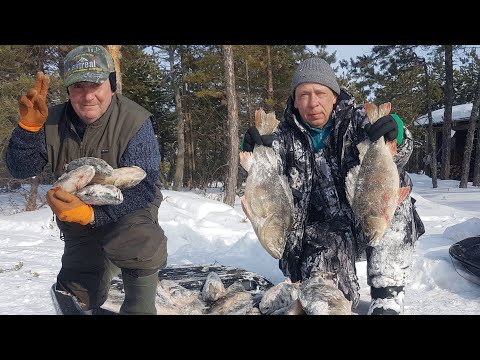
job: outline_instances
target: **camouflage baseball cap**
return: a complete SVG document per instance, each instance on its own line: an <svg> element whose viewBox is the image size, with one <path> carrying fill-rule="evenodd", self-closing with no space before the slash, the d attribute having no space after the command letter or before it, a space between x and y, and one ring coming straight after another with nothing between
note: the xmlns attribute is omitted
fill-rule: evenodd
<svg viewBox="0 0 480 360"><path fill-rule="evenodd" d="M64 83L66 87L79 82L88 82L101 83L108 79L111 72L115 72L115 68L113 58L104 47L97 45L83 45L71 50L66 56L64 60Z"/></svg>

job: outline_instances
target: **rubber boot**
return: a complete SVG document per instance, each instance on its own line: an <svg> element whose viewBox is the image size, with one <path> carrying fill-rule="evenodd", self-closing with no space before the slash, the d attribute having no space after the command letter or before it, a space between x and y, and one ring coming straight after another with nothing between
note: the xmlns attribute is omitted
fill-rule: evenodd
<svg viewBox="0 0 480 360"><path fill-rule="evenodd" d="M157 313L155 302L158 279L158 271L150 275L139 277L132 276L124 271L122 271L122 275L125 294L125 298L120 310L120 314L135 315L156 315Z"/></svg>
<svg viewBox="0 0 480 360"><path fill-rule="evenodd" d="M404 286L391 286L389 287L377 288L371 287L371 295L372 301L369 308L367 315L402 315L404 311Z"/></svg>
<svg viewBox="0 0 480 360"><path fill-rule="evenodd" d="M97 305L93 308L98 308L105 303L108 297L109 291L111 286L111 282L114 277L120 274L121 271L120 268L115 265L107 258L105 258L104 263L104 272L102 277L100 280L99 289L97 297Z"/></svg>

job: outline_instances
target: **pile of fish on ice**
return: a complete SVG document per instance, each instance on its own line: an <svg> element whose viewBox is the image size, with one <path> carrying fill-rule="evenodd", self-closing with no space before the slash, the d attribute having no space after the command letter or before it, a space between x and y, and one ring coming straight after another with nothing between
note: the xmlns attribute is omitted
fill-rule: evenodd
<svg viewBox="0 0 480 360"><path fill-rule="evenodd" d="M226 287L220 276L214 271L210 271L200 286L189 288L182 286L178 281L167 279L160 280L157 287L156 306L158 315L306 315L351 315L351 302L345 299L342 292L334 285L334 278L331 273L316 273L309 280L302 283L293 283L287 279L280 283L267 288L263 286L247 290L240 280L235 281ZM124 299L123 283L114 277L107 301L102 307L117 313Z"/></svg>

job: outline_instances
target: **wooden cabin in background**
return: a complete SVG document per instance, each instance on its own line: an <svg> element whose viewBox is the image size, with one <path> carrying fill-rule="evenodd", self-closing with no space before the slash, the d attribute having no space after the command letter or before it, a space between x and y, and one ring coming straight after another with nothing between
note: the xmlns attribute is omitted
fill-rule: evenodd
<svg viewBox="0 0 480 360"><path fill-rule="evenodd" d="M472 103L453 106L452 111L451 153L451 168L450 179L460 180L462 163L464 154L464 150L468 128L472 106ZM416 131L417 135L421 133L421 139L417 139L423 144L420 148L416 149L417 153L414 157L412 153L412 158L416 159L417 164L411 164L411 168L422 169L429 176L431 176L429 162L431 157L426 154L426 149L428 129L429 122L427 114L421 116L414 121L414 127L422 131ZM432 112L434 132L436 139L437 156L436 156L438 172L440 171L442 151L442 132L444 112L444 107ZM474 141L470 169L470 174L469 179L472 180L473 174L474 160L479 124L477 120L477 128Z"/></svg>

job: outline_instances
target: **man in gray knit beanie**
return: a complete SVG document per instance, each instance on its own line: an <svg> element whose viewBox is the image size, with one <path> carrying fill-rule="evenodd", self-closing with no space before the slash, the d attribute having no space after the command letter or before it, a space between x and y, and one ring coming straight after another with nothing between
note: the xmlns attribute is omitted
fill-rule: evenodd
<svg viewBox="0 0 480 360"><path fill-rule="evenodd" d="M291 85L291 91L293 95L297 86L302 83L317 83L329 87L332 91L338 95L340 95L340 88L337 82L335 74L331 67L324 59L318 58L309 58L300 63L293 75Z"/></svg>
<svg viewBox="0 0 480 360"><path fill-rule="evenodd" d="M383 117L367 129L365 125L369 123L365 110L355 105L353 97L344 89L340 89L333 70L324 59L314 57L301 62L294 71L283 119L271 135L260 135L256 127L251 127L245 135L242 150L247 152L257 150L256 155L270 146L278 157L281 171L277 173L277 163L271 170L271 182L275 181L275 176L287 179L288 188L293 196L293 209L290 230L286 231L279 266L285 276L293 282L301 281L307 290L302 294L313 303L322 303L321 294L314 295L308 284L317 284L317 279L306 281L319 275L327 273L335 273L336 285L354 310L359 301L359 285L355 267L357 259L365 252L367 256L367 282L371 288L371 302L367 314L403 314L404 287L408 276L415 243L422 225L417 219L412 199L408 196L399 206L392 220L393 226L384 235L381 246L370 246L365 234L357 224L346 194L345 177L353 167L360 163L357 145L367 138L374 141L382 137L387 141L396 142L399 132L397 122L390 116ZM395 157L402 187L410 185L411 181L401 165L406 163L412 152L413 140L410 132L406 129L401 143L396 143L398 151ZM270 193L261 199L268 202L269 198L281 201L273 186L261 190ZM327 307L331 308L346 302L331 298ZM245 214L254 222L258 214ZM261 164L270 171L267 164Z"/></svg>

